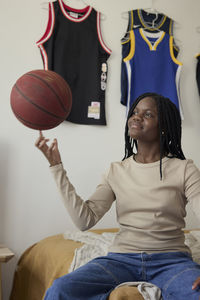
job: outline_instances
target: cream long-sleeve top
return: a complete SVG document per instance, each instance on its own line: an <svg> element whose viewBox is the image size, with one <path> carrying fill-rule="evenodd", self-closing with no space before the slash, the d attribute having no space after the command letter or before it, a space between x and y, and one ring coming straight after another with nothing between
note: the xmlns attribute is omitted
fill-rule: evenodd
<svg viewBox="0 0 200 300"><path fill-rule="evenodd" d="M168 158L166 157L162 159L162 171L163 177L160 181L160 161L144 164L135 162L132 156L122 161L111 163L109 170L103 176L102 181L97 187L95 191L89 199L85 201L77 194L75 188L70 182L64 169L62 164L57 165L50 168L68 212L76 226L81 230L87 230L96 224L110 208L115 201L116 207L117 220L119 224L119 230L109 251L122 253L145 252L150 253L159 252L184 251L191 252L184 243L184 234L182 229L185 227L186 205L190 201L193 209L198 217L200 213L200 172L191 159L182 160L175 158Z"/></svg>

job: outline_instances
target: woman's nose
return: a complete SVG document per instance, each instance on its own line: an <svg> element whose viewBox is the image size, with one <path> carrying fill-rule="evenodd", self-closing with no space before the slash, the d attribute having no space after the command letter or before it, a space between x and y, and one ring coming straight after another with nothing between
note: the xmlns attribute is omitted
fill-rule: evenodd
<svg viewBox="0 0 200 300"><path fill-rule="evenodd" d="M138 112L137 114L133 115L133 120L141 120L142 117L141 116Z"/></svg>

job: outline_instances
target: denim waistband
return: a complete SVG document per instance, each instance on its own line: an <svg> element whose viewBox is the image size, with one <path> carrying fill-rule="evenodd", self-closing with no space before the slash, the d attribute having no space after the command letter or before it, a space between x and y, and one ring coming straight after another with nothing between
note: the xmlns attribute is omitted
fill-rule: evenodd
<svg viewBox="0 0 200 300"><path fill-rule="evenodd" d="M122 253L114 252L110 252L109 251L108 256L118 256L130 258L135 258L146 260L150 259L150 258L154 260L167 259L173 259L188 257L192 259L192 257L190 253L188 252L168 252L150 253L143 252L137 253Z"/></svg>

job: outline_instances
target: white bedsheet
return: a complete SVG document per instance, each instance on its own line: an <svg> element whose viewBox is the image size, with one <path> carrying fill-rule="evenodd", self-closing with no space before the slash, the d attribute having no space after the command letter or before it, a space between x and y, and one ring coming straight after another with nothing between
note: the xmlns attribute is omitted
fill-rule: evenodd
<svg viewBox="0 0 200 300"><path fill-rule="evenodd" d="M86 232L76 231L72 232L67 230L63 235L65 239L69 239L81 242L85 244L78 249L75 250L74 257L70 266L69 271L70 272L74 270L83 265L89 261L99 256L103 256L108 253L108 249L112 242L116 234L117 233L112 233L106 232L101 234L97 234L92 232ZM194 231L185 234L185 243L191 250L194 261L200 264L200 231Z"/></svg>

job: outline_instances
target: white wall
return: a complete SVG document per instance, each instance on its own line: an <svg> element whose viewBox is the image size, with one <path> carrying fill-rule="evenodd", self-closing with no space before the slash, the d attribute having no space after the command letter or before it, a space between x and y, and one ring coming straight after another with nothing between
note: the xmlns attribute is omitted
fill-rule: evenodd
<svg viewBox="0 0 200 300"><path fill-rule="evenodd" d="M68 228L75 228L68 216L60 199L48 168L48 164L39 152L33 145L39 133L22 125L15 118L10 108L9 98L11 89L17 78L30 70L43 68L41 57L35 41L39 39L44 32L47 20L47 10L42 8L42 0L32 1L22 0L20 1L1 1L0 6L1 72L0 147L0 189L1 193L0 204L0 242L5 244L15 252L15 257L3 267L3 287L4 299L8 300L14 269L17 261L24 250L35 242L47 236L63 232ZM54 129L44 132L49 138L57 137L59 142L64 164L68 171L69 176L76 187L79 194L85 199L92 193L102 174L112 160L120 160L124 153L124 143L123 139L125 119L125 107L120 104L120 38L124 35L127 25L127 19L122 18L122 13L130 9L151 7L151 0L100 0L90 0L86 2L103 13L102 31L106 44L111 48L113 52L108 62L109 68L106 108L108 125L105 127L78 125L66 122ZM198 167L200 167L199 153L200 145L199 133L200 123L200 105L195 76L196 61L195 56L200 50L200 35L195 28L200 25L199 15L200 9L200 0L156 0L154 4L158 11L162 12L175 20L177 24L174 34L181 49L179 59L184 63L181 80L181 93L185 119L183 125L183 146L186 156L193 158ZM110 211L98 225L98 227L111 227L116 226L114 208ZM187 227L198 227L197 220L189 209L189 216L187 220ZM80 1L65 1L75 7L84 6Z"/></svg>

